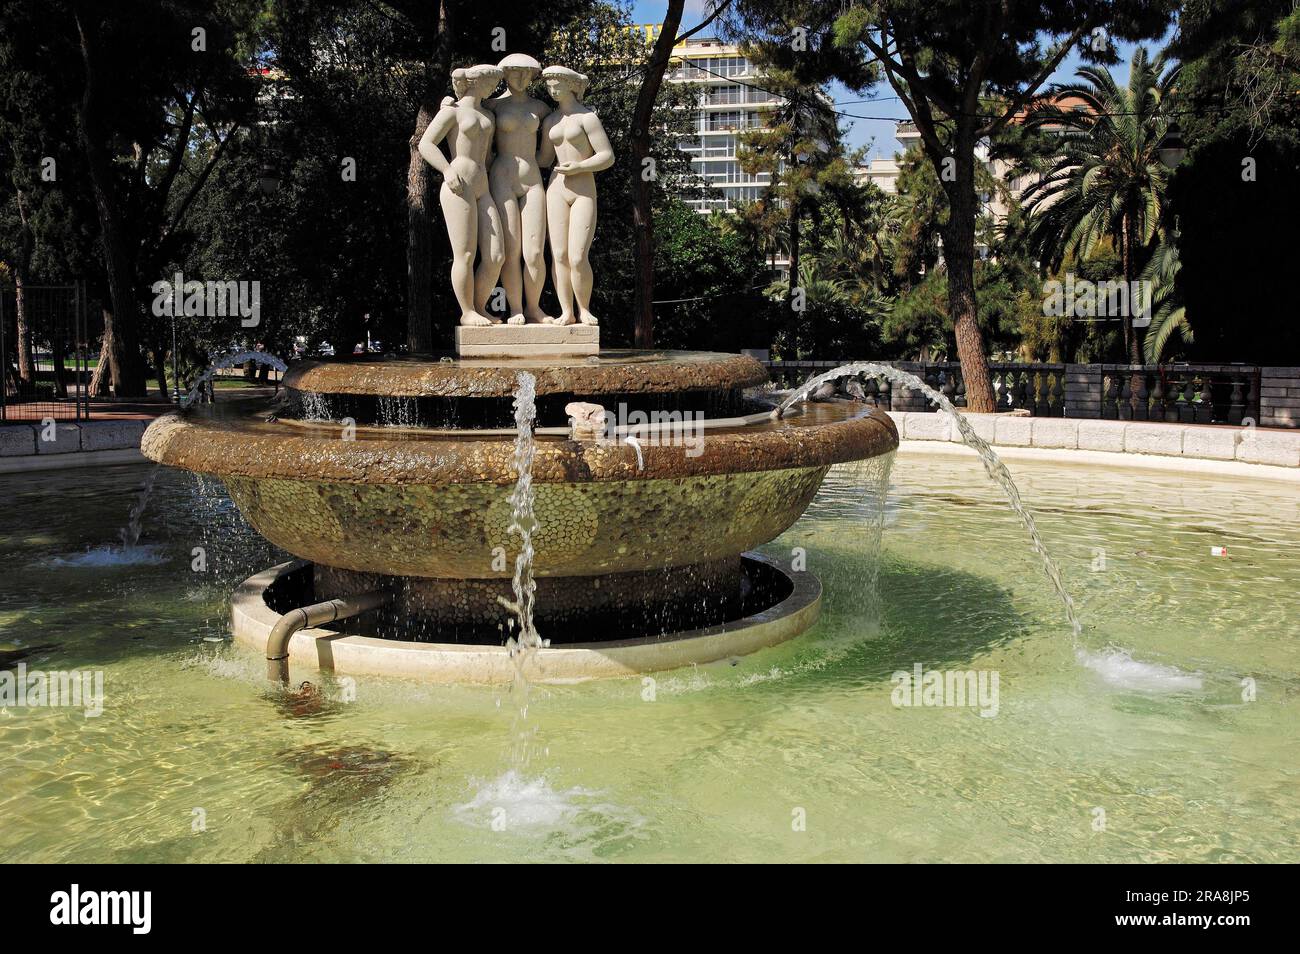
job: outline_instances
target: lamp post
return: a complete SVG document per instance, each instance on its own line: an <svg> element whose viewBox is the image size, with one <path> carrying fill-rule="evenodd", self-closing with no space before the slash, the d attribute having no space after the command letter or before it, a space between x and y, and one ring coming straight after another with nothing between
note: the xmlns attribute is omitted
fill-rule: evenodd
<svg viewBox="0 0 1300 954"><path fill-rule="evenodd" d="M179 385L178 354L175 306L172 307L172 331L173 345L172 349L173 379L173 399L175 404L179 407L181 400Z"/></svg>
<svg viewBox="0 0 1300 954"><path fill-rule="evenodd" d="M264 162L259 171L258 180L258 187L262 194L268 198L274 195L279 190L281 182L279 174L275 167L268 162Z"/></svg>
<svg viewBox="0 0 1300 954"><path fill-rule="evenodd" d="M1157 153L1162 163L1168 168L1172 169L1179 165L1187 155L1188 149L1186 144L1181 135L1181 131L1176 121L1170 123L1165 135L1158 146Z"/></svg>

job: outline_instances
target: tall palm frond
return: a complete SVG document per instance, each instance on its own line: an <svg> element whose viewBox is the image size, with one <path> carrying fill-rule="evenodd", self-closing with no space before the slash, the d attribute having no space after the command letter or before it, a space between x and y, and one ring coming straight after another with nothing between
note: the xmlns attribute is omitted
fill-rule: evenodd
<svg viewBox="0 0 1300 954"><path fill-rule="evenodd" d="M1177 291L1176 281L1181 265L1175 234L1167 236L1156 248L1142 273L1143 289L1150 288L1150 301L1143 300L1141 305L1150 309L1151 319L1143 341L1144 357L1148 363L1160 363L1164 358L1164 352L1175 333L1185 344L1193 341L1192 329L1187 321L1186 310Z"/></svg>
<svg viewBox="0 0 1300 954"><path fill-rule="evenodd" d="M1060 136L1059 148L1024 193L1028 246L1048 269L1058 269L1067 258L1085 259L1107 238L1119 253L1125 280L1135 280L1159 240L1166 217L1166 192L1170 172L1159 158L1159 148L1173 121L1171 105L1180 67L1168 64L1163 51L1151 60L1142 46L1132 56L1128 85L1121 86L1104 67L1086 66L1077 71L1078 81L1053 87L1051 103L1031 110L1025 122L1032 128ZM1131 361L1140 357L1136 330L1126 323L1124 328ZM1078 108L1063 108L1060 103L1078 102Z"/></svg>

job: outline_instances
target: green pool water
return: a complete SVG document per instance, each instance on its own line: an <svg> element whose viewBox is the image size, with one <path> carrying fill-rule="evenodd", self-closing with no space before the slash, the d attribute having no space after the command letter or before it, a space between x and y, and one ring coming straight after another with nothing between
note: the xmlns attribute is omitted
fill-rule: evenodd
<svg viewBox="0 0 1300 954"><path fill-rule="evenodd" d="M143 559L124 562L112 548L149 470L125 467L0 477L0 668L103 672L103 715L56 707L0 708L0 856L6 861L505 861L509 860L710 861L1296 861L1300 814L1300 496L1293 485L1018 463L1011 467L1076 600L1085 626L1080 654L1019 524L973 457L899 456L892 469L875 603L871 598L873 499L850 472L834 472L805 517L765 551L814 571L827 587L823 620L804 637L751 657L655 677L534 689L530 714L539 751L521 773L508 762L515 705L507 690L437 687L366 677L350 685L296 670L324 686L328 702L300 706L265 688L263 660L229 641L225 601L234 582L280 557L246 528L219 487L176 472L160 473L143 519ZM974 706L898 706L894 672L933 669L998 675L996 715Z"/></svg>

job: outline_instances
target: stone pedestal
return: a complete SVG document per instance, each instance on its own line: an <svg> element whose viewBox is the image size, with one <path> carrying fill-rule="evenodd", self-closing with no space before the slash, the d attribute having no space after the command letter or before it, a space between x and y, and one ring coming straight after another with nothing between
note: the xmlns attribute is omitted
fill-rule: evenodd
<svg viewBox="0 0 1300 954"><path fill-rule="evenodd" d="M599 326L582 324L566 325L532 324L516 325L500 324L489 326L457 326L455 333L455 352L461 358L520 358L581 357L599 354Z"/></svg>
<svg viewBox="0 0 1300 954"><path fill-rule="evenodd" d="M697 617L711 609L717 617L706 620L709 625L740 616L744 594L742 562L739 555L718 560L645 572L614 573L592 576L536 577L535 620L543 636L557 643L608 640L704 625ZM369 626L387 637L446 642L479 642L497 629L503 642L510 614L500 601L514 601L511 579L445 579L389 576L351 571L317 564L314 568L314 599L319 600L343 597L377 589L394 594L391 602Z"/></svg>

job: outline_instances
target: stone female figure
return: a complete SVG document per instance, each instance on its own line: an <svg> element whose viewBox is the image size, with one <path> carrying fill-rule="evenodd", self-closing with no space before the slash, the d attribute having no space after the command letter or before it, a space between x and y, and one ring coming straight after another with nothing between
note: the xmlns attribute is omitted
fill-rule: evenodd
<svg viewBox="0 0 1300 954"><path fill-rule="evenodd" d="M503 69L507 88L503 94L484 103L496 116L496 156L489 171L490 189L504 228L505 257L501 275L510 313L509 324L550 322L539 302L545 279L546 193L538 161L538 131L550 108L542 102L527 95L527 88L541 71L540 63L526 54L510 54L497 65Z"/></svg>
<svg viewBox="0 0 1300 954"><path fill-rule="evenodd" d="M610 142L597 115L580 101L589 81L585 75L563 67L550 66L541 73L558 108L543 120L540 165L556 164L546 190L548 231L552 255L554 283L561 310L554 324L599 324L590 310L593 279L589 256L596 223L597 204L594 174L610 167L615 160Z"/></svg>
<svg viewBox="0 0 1300 954"><path fill-rule="evenodd" d="M504 238L499 213L491 197L486 164L493 139L495 117L480 103L501 83L502 71L494 65L480 65L453 72L453 88L459 98L451 105L443 105L425 132L418 147L422 157L443 176L440 198L453 255L451 285L461 310L460 325L481 325L500 323L488 316L487 301L496 283L504 258ZM446 137L451 159L437 146ZM479 265L474 272L475 251L479 252Z"/></svg>

